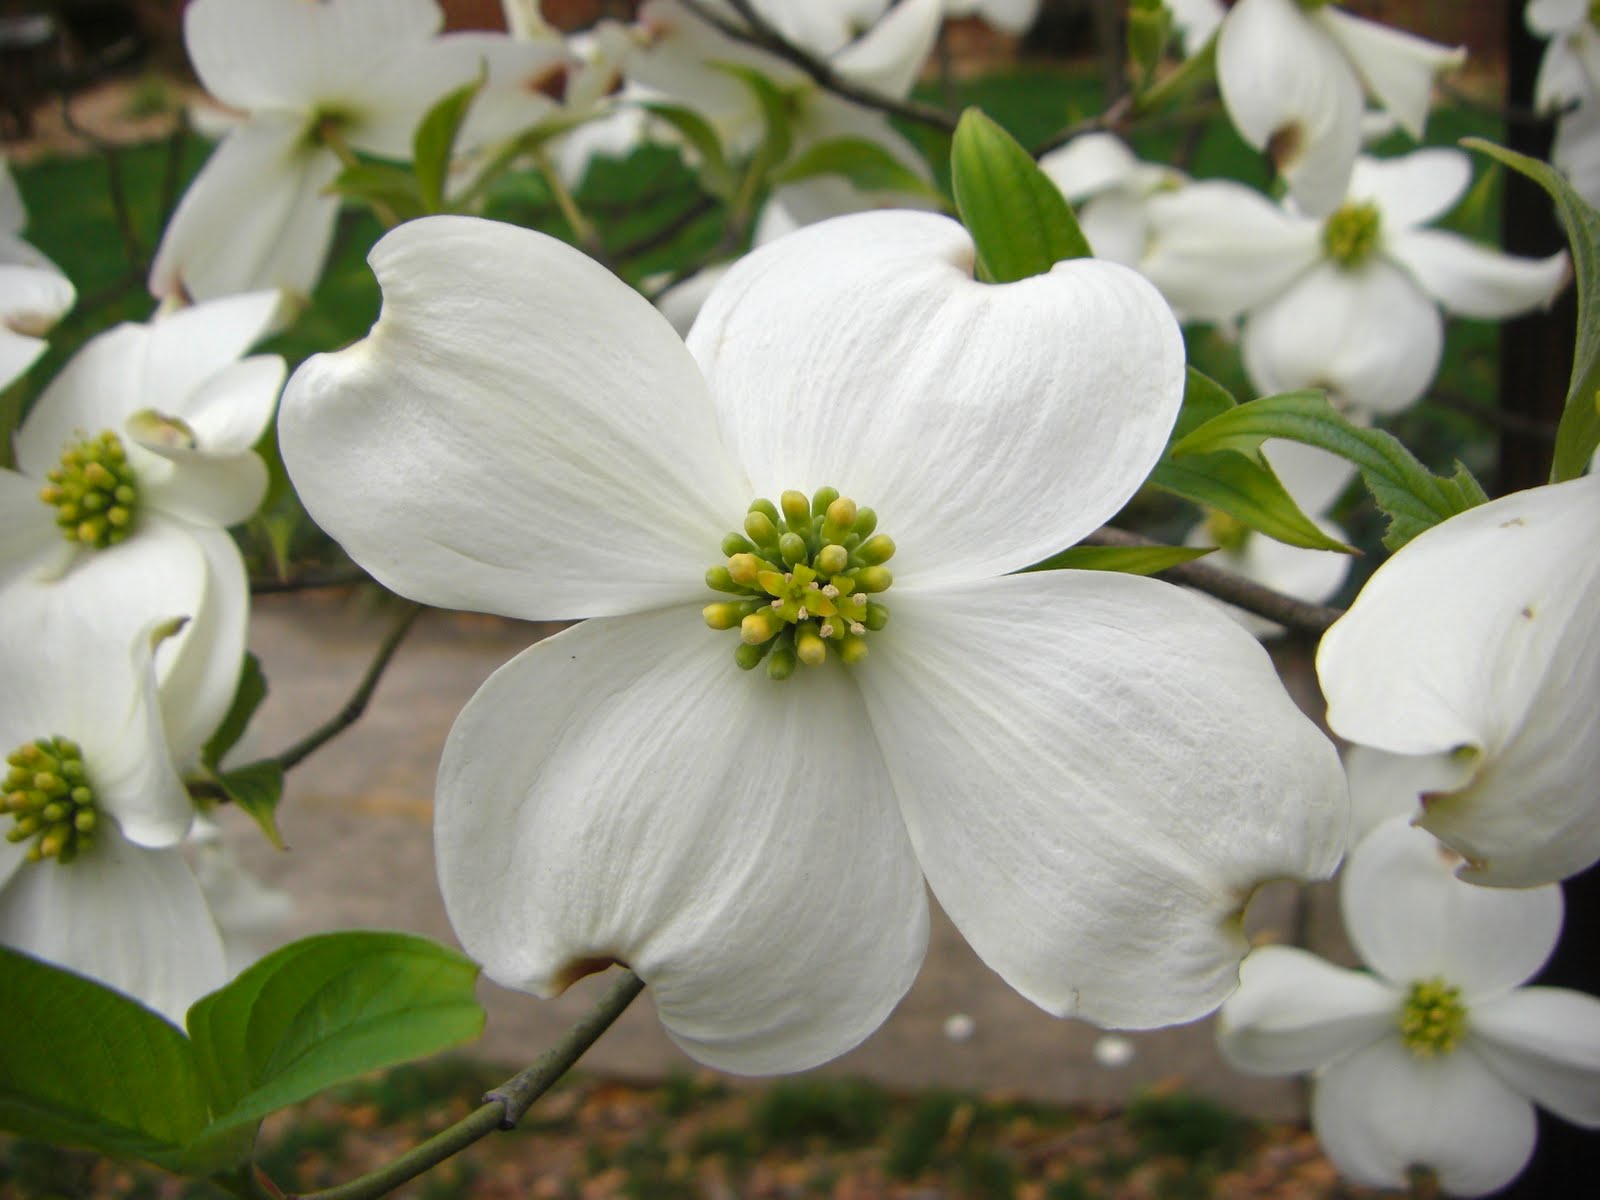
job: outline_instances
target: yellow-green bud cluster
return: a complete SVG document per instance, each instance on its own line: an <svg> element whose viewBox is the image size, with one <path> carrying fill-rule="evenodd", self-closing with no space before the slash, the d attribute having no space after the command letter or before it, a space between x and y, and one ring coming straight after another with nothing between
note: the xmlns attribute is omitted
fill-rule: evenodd
<svg viewBox="0 0 1600 1200"><path fill-rule="evenodd" d="M138 497L134 471L126 459L126 452L120 437L109 429L98 436L69 445L61 457L60 465L47 474L48 483L39 493L42 500L56 509L56 522L68 541L101 550L124 540L131 533Z"/></svg>
<svg viewBox="0 0 1600 1200"><path fill-rule="evenodd" d="M69 863L92 846L99 817L78 744L61 737L50 737L25 744L7 756L4 803L15 824L5 835L12 844L32 840L25 854L31 862L53 857L62 864Z"/></svg>
<svg viewBox="0 0 1600 1200"><path fill-rule="evenodd" d="M1415 981L1409 989L1402 1007L1399 1022L1402 1041L1413 1054L1425 1058L1452 1052L1457 1048L1467 1026L1467 1009L1460 999L1460 989L1437 978Z"/></svg>
<svg viewBox="0 0 1600 1200"><path fill-rule="evenodd" d="M1364 264L1377 251L1381 224L1380 212L1373 203L1350 203L1339 208L1324 222L1322 233L1323 248L1328 258L1342 268L1353 269Z"/></svg>
<svg viewBox="0 0 1600 1200"><path fill-rule="evenodd" d="M876 531L876 514L826 486L809 498L799 491L784 491L777 505L763 498L751 503L742 533L730 533L721 544L727 561L706 571L707 586L734 598L707 605L703 611L707 625L716 630L739 628L741 641L734 658L746 671L765 661L768 676L780 680L790 677L798 665L821 665L832 650L844 663L859 661L867 652L866 634L884 628L889 610L871 597L888 590L893 578L885 564L896 551L892 539Z"/></svg>

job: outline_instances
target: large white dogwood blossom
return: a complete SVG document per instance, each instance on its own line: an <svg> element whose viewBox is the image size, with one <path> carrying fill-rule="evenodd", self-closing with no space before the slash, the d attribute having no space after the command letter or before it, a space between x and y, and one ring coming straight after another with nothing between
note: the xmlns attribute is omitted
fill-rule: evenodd
<svg viewBox="0 0 1600 1200"><path fill-rule="evenodd" d="M1591 699L1600 692L1600 641L1595 618L1600 595L1600 475L1519 492L1461 513L1416 537L1379 569L1318 647L1317 666L1333 731L1354 742L1418 759L1410 766L1420 811L1415 820L1466 858L1464 877L1481 884L1523 887L1563 878L1600 859L1600 732Z"/></svg>
<svg viewBox="0 0 1600 1200"><path fill-rule="evenodd" d="M1346 13L1320 0L1238 0L1225 16L1217 34L1217 83L1231 120L1246 142L1270 156L1301 210L1319 216L1333 212L1345 193L1360 146L1365 92L1370 92L1413 138L1421 140L1436 73L1460 65L1466 53Z"/></svg>
<svg viewBox="0 0 1600 1200"><path fill-rule="evenodd" d="M1536 973L1557 942L1562 924L1561 891L1554 885L1522 891L1480 889L1453 877L1456 857L1426 833L1395 819L1379 827L1352 852L1340 884L1345 929L1370 973L1342 969L1300 949L1272 945L1254 951L1243 963L1240 989L1221 1007L1218 1038L1225 1059L1241 1070L1268 1075L1315 1072L1311 1114L1314 1131L1336 1167L1359 1184L1402 1188L1413 1165L1432 1168L1447 1194L1477 1196L1502 1188L1523 1169L1535 1145L1534 1103L1585 1126L1600 1126L1600 999L1567 989L1519 986Z"/></svg>
<svg viewBox="0 0 1600 1200"><path fill-rule="evenodd" d="M205 299L272 286L307 295L319 278L332 238L339 200L329 189L341 170L340 149L409 161L415 128L428 109L448 93L487 71L488 83L474 103L461 139L466 146L532 126L555 105L538 87L544 77L561 71L562 43L522 41L498 34L438 35L444 16L434 0L193 0L184 13L185 44L197 76L213 97L246 115L223 139L181 200L157 250L148 283L154 296Z"/></svg>
<svg viewBox="0 0 1600 1200"><path fill-rule="evenodd" d="M27 220L22 199L5 159L0 158L0 390L4 388L24 372L47 348L43 336L75 302L75 289L55 264L20 237Z"/></svg>
<svg viewBox="0 0 1600 1200"><path fill-rule="evenodd" d="M395 229L372 252L385 307L366 341L302 365L286 390L279 435L294 483L315 517L385 584L429 603L531 617L592 619L533 646L494 674L457 719L439 770L435 830L441 890L461 941L498 982L545 996L615 959L647 980L668 1033L696 1059L751 1074L800 1069L845 1052L879 1025L913 981L926 947L925 881L986 963L1039 1006L1112 1025L1154 1026L1193 1018L1221 1002L1244 949L1237 913L1261 879L1327 873L1342 848L1346 798L1330 746L1289 702L1256 642L1200 600L1152 580L1099 571L1010 574L1090 532L1131 496L1161 452L1183 392L1183 346L1163 301L1135 273L1085 259L1003 287L975 282L972 240L956 222L930 214L879 211L819 223L762 247L731 268L684 343L655 309L587 257L541 234L465 218L432 218Z"/></svg>
<svg viewBox="0 0 1600 1200"><path fill-rule="evenodd" d="M109 615L120 599L114 589L95 593L22 578L0 590L0 746L6 758L0 815L7 837L0 845L0 942L98 979L180 1023L189 1004L226 980L223 943L196 878L178 847L195 813L175 766L161 711L176 697L158 696L152 654L170 622L150 620L129 637L125 623Z"/></svg>
<svg viewBox="0 0 1600 1200"><path fill-rule="evenodd" d="M1425 227L1453 207L1471 182L1471 163L1460 150L1427 148L1392 159L1358 159L1343 203L1326 218L1304 216L1291 204L1278 205L1244 185L1222 180L1205 181L1151 197L1148 209L1154 237L1141 268L1186 317L1224 322L1243 317L1242 350L1252 381L1263 395L1312 386L1326 388L1344 403L1369 413L1397 412L1418 400L1436 375L1444 343L1441 307L1456 315L1500 320L1548 303L1569 277L1565 251L1540 260L1505 255L1452 232Z"/></svg>
<svg viewBox="0 0 1600 1200"><path fill-rule="evenodd" d="M188 765L231 702L244 651L249 589L241 554L226 528L252 516L266 492L268 470L253 448L269 423L286 367L277 355L241 356L271 328L281 304L278 292L241 295L163 314L146 324L125 323L93 338L71 358L38 399L15 436L16 470L0 470L0 585L43 579L59 595L83 593L128 640L152 619L186 615L184 630L162 646L157 659L169 735L182 765ZM175 708L167 704L169 694L183 697Z"/></svg>

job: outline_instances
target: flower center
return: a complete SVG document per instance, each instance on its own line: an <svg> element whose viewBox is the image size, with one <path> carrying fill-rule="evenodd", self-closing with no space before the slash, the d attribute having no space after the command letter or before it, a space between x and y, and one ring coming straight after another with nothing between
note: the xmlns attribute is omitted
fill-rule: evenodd
<svg viewBox="0 0 1600 1200"><path fill-rule="evenodd" d="M69 863L92 846L99 817L78 744L58 736L28 742L7 756L4 805L15 821L5 837L13 844L31 840L25 856L32 862L54 857L61 864Z"/></svg>
<svg viewBox="0 0 1600 1200"><path fill-rule="evenodd" d="M1323 246L1327 257L1339 266L1348 269L1356 268L1366 262L1377 249L1380 227L1380 214L1376 205L1371 203L1351 203L1338 208L1325 222L1322 233Z"/></svg>
<svg viewBox="0 0 1600 1200"><path fill-rule="evenodd" d="M48 484L39 491L40 499L56 509L56 521L67 541L100 550L123 541L131 531L138 500L136 479L120 437L109 429L98 436L67 445L57 467L47 473Z"/></svg>
<svg viewBox="0 0 1600 1200"><path fill-rule="evenodd" d="M893 540L876 531L876 514L826 486L809 498L795 490L783 492L779 506L760 498L751 504L742 533L730 533L721 544L727 563L708 569L705 580L711 589L735 598L706 605L702 614L711 629L739 629L741 641L734 658L746 671L766 660L769 678L787 679L799 664L814 666L826 661L830 646L844 663L859 661L867 652L866 634L884 628L889 610L868 597L888 590L893 575L883 564L895 553Z"/></svg>
<svg viewBox="0 0 1600 1200"><path fill-rule="evenodd" d="M1416 1056L1426 1058L1449 1053L1456 1049L1465 1030L1468 1010L1460 999L1460 989L1437 978L1413 982L1408 991L1400 1013L1399 1023L1402 1042Z"/></svg>

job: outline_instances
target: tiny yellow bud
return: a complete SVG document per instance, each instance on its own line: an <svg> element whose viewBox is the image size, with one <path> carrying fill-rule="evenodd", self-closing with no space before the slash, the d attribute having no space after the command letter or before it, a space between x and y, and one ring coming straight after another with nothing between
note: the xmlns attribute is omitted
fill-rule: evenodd
<svg viewBox="0 0 1600 1200"><path fill-rule="evenodd" d="M865 639L857 635L843 637L837 644L836 648L841 660L847 664L858 662L867 655L869 647Z"/></svg>
<svg viewBox="0 0 1600 1200"><path fill-rule="evenodd" d="M892 585L892 573L886 568L880 565L866 566L856 572L857 586L865 593L879 593L887 590Z"/></svg>
<svg viewBox="0 0 1600 1200"><path fill-rule="evenodd" d="M801 662L808 666L819 666L826 660L827 652L826 643L813 626L803 625L797 629L795 636L795 647L797 656Z"/></svg>
<svg viewBox="0 0 1600 1200"><path fill-rule="evenodd" d="M796 490L785 490L780 497L781 508L786 522L791 530L805 529L809 524L811 516L811 502L803 493Z"/></svg>
<svg viewBox="0 0 1600 1200"><path fill-rule="evenodd" d="M734 601L708 603L702 610L703 617L708 627L715 630L724 630L731 629L740 624L746 614L746 604Z"/></svg>
<svg viewBox="0 0 1600 1200"><path fill-rule="evenodd" d="M760 644L773 638L785 626L781 616L770 608L763 608L744 617L740 624L740 634L743 642L752 645Z"/></svg>
<svg viewBox="0 0 1600 1200"><path fill-rule="evenodd" d="M747 535L760 547L775 547L778 540L778 533L775 523L765 512L753 511L745 515L744 528Z"/></svg>
<svg viewBox="0 0 1600 1200"><path fill-rule="evenodd" d="M855 552L855 556L861 561L870 565L876 565L888 561L894 554L896 548L892 538L884 534L876 534L860 545Z"/></svg>
<svg viewBox="0 0 1600 1200"><path fill-rule="evenodd" d="M842 545L830 544L823 547L817 556L815 564L819 574L830 577L841 573L848 567L848 552Z"/></svg>
<svg viewBox="0 0 1600 1200"><path fill-rule="evenodd" d="M758 577L762 567L761 561L753 553L738 553L729 557L727 564L727 571L732 581L745 587L758 587Z"/></svg>

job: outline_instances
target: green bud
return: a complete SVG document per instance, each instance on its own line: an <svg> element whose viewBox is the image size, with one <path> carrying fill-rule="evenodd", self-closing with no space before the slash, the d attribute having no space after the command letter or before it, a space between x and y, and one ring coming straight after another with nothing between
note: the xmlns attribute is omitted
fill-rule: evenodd
<svg viewBox="0 0 1600 1200"><path fill-rule="evenodd" d="M757 549L748 539L736 533L729 533L721 542L721 551L726 558L743 553L752 553Z"/></svg>
<svg viewBox="0 0 1600 1200"><path fill-rule="evenodd" d="M744 589L733 581L729 569L725 566L713 566L706 571L705 578L706 585L712 590L727 593L741 593Z"/></svg>
<svg viewBox="0 0 1600 1200"><path fill-rule="evenodd" d="M852 557L864 564L875 565L888 561L895 554L895 544L891 538L883 534L876 534L860 545Z"/></svg>
<svg viewBox="0 0 1600 1200"><path fill-rule="evenodd" d="M774 649L768 658L767 665L768 677L775 681L787 680L796 670L797 661L795 652L790 645L783 645Z"/></svg>
<svg viewBox="0 0 1600 1200"><path fill-rule="evenodd" d="M781 520L778 508L769 500L761 498L751 502L748 512L753 513L760 513L766 516L775 527Z"/></svg>
<svg viewBox="0 0 1600 1200"><path fill-rule="evenodd" d="M830 544L823 547L816 557L816 566L819 574L829 577L843 573L848 567L849 554L842 545Z"/></svg>
<svg viewBox="0 0 1600 1200"><path fill-rule="evenodd" d="M773 519L765 512L753 510L745 516L744 528L747 535L766 553L771 553L776 551L779 534Z"/></svg>
<svg viewBox="0 0 1600 1200"><path fill-rule="evenodd" d="M784 563L791 567L807 562L809 558L809 550L803 537L793 532L784 532L779 539L779 547L780 555Z"/></svg>
<svg viewBox="0 0 1600 1200"><path fill-rule="evenodd" d="M809 527L811 516L810 502L804 494L795 490L788 490L782 493L780 500L784 519L791 530L799 531Z"/></svg>
<svg viewBox="0 0 1600 1200"><path fill-rule="evenodd" d="M869 593L880 593L887 590L892 584L892 573L884 566L866 566L854 573L857 585L861 591Z"/></svg>
<svg viewBox="0 0 1600 1200"><path fill-rule="evenodd" d="M830 487L824 487L817 490L813 495L811 507L811 513L813 517L821 517L825 515L829 507L839 496L837 489Z"/></svg>

